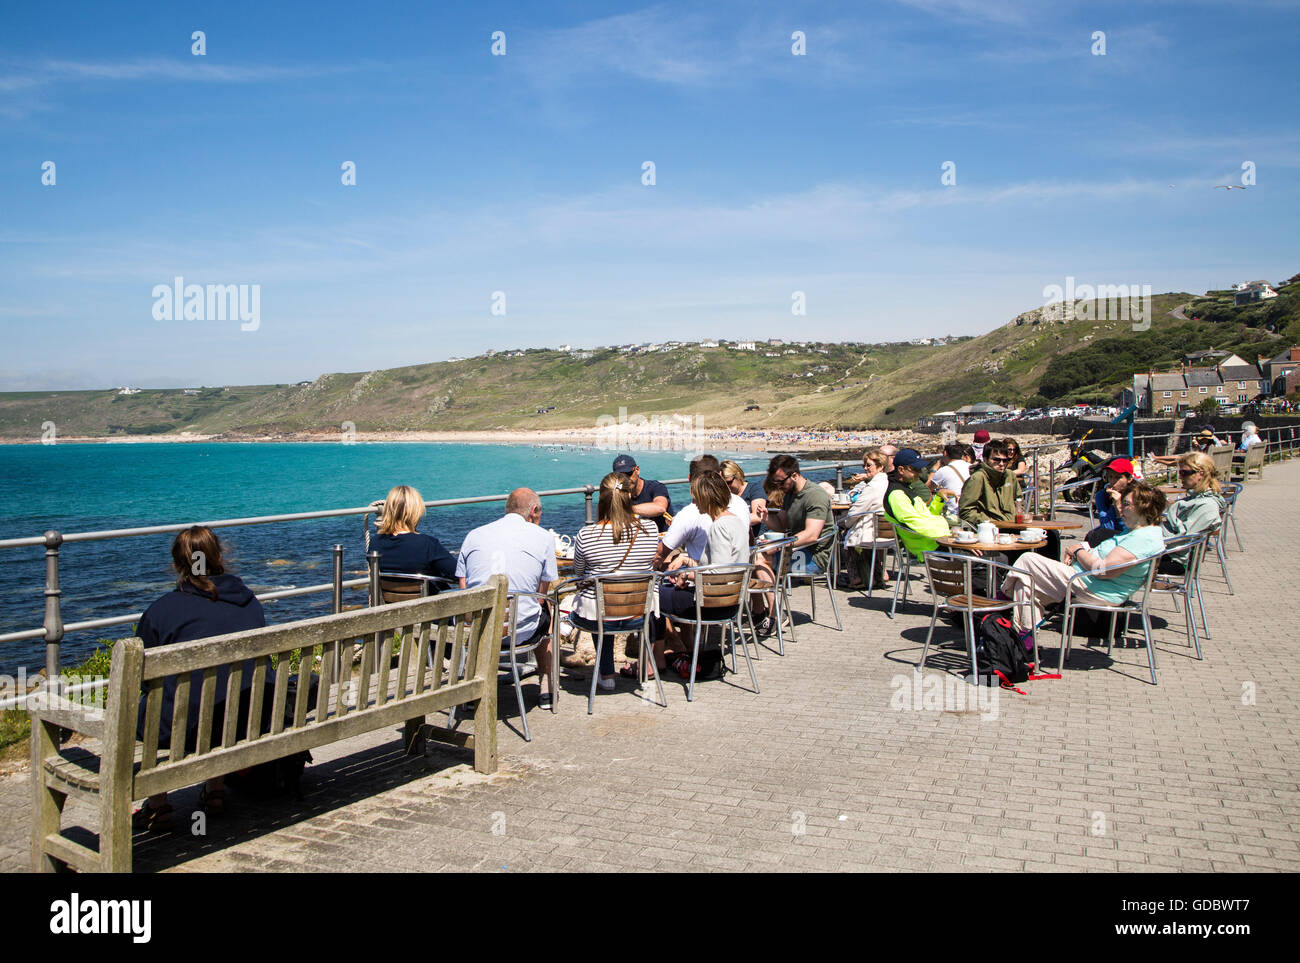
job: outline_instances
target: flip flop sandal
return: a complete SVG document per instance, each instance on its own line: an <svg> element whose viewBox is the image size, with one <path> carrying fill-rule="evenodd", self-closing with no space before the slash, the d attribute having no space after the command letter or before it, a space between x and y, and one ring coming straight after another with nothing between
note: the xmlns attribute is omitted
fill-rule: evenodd
<svg viewBox="0 0 1300 963"><path fill-rule="evenodd" d="M145 830L152 833L162 833L171 831L173 808L166 803L159 807L151 807L147 801L140 808L132 814L132 826L134 830Z"/></svg>
<svg viewBox="0 0 1300 963"><path fill-rule="evenodd" d="M637 661L633 660L622 667L619 671L619 675L625 678L634 679L639 678L639 666Z"/></svg>

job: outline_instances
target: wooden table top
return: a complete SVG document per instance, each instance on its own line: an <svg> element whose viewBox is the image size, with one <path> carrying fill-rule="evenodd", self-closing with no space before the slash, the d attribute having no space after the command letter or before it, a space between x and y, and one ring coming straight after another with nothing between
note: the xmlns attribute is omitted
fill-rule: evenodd
<svg viewBox="0 0 1300 963"><path fill-rule="evenodd" d="M1085 523L1074 521L1058 520L1043 520L1020 523L1012 521L1003 521L993 520L996 527L1006 531L1018 531L1030 528L1038 528L1047 531L1056 531L1082 529Z"/></svg>
<svg viewBox="0 0 1300 963"><path fill-rule="evenodd" d="M1009 544L980 542L960 542L951 537L935 539L939 544L947 548L958 550L972 550L990 553L1002 552L1004 553L1030 551L1036 550L1047 546L1047 539L1031 542L1027 542L1017 539Z"/></svg>

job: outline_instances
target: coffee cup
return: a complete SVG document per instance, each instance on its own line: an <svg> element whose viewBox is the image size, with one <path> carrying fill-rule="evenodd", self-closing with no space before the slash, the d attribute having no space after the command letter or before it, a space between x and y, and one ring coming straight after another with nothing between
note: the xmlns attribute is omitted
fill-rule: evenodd
<svg viewBox="0 0 1300 963"><path fill-rule="evenodd" d="M997 537L997 544L1007 545L1012 544L1014 540L1012 535L1008 534L1002 534Z"/></svg>

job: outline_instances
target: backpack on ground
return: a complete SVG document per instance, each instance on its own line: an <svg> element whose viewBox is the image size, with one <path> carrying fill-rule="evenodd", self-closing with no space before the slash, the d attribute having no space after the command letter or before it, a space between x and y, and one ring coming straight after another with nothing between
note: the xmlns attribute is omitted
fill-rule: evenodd
<svg viewBox="0 0 1300 963"><path fill-rule="evenodd" d="M1015 685L1022 682L1044 679L1060 678L1060 674L1036 674L1034 670L1039 668L1030 661L1026 648L1008 615L1004 613L993 612L985 615L976 622L976 651L977 671L980 676L997 676L1002 688L1026 694Z"/></svg>

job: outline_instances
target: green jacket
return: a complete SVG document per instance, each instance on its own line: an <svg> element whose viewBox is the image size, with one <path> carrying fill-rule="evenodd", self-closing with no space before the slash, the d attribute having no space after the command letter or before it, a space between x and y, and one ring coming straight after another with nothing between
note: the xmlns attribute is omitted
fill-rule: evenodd
<svg viewBox="0 0 1300 963"><path fill-rule="evenodd" d="M1018 480L1010 470L1000 473L1002 477L999 482L996 474L984 462L973 468L959 498L958 514L961 521L973 525L988 520L1014 521L1017 510Z"/></svg>
<svg viewBox="0 0 1300 963"><path fill-rule="evenodd" d="M1166 540L1185 535L1201 533L1218 526L1226 506L1224 499L1209 488L1200 493L1186 496L1169 504L1161 523L1162 531ZM1171 557L1176 561L1184 562L1187 553L1183 552Z"/></svg>
<svg viewBox="0 0 1300 963"><path fill-rule="evenodd" d="M899 537L904 546L918 561L923 559L923 553L939 548L935 538L946 537L950 534L950 528L942 514L944 502L942 497L937 495L930 496L922 483L923 494L892 479L884 500L884 514L889 521L905 526L909 531L898 530Z"/></svg>

